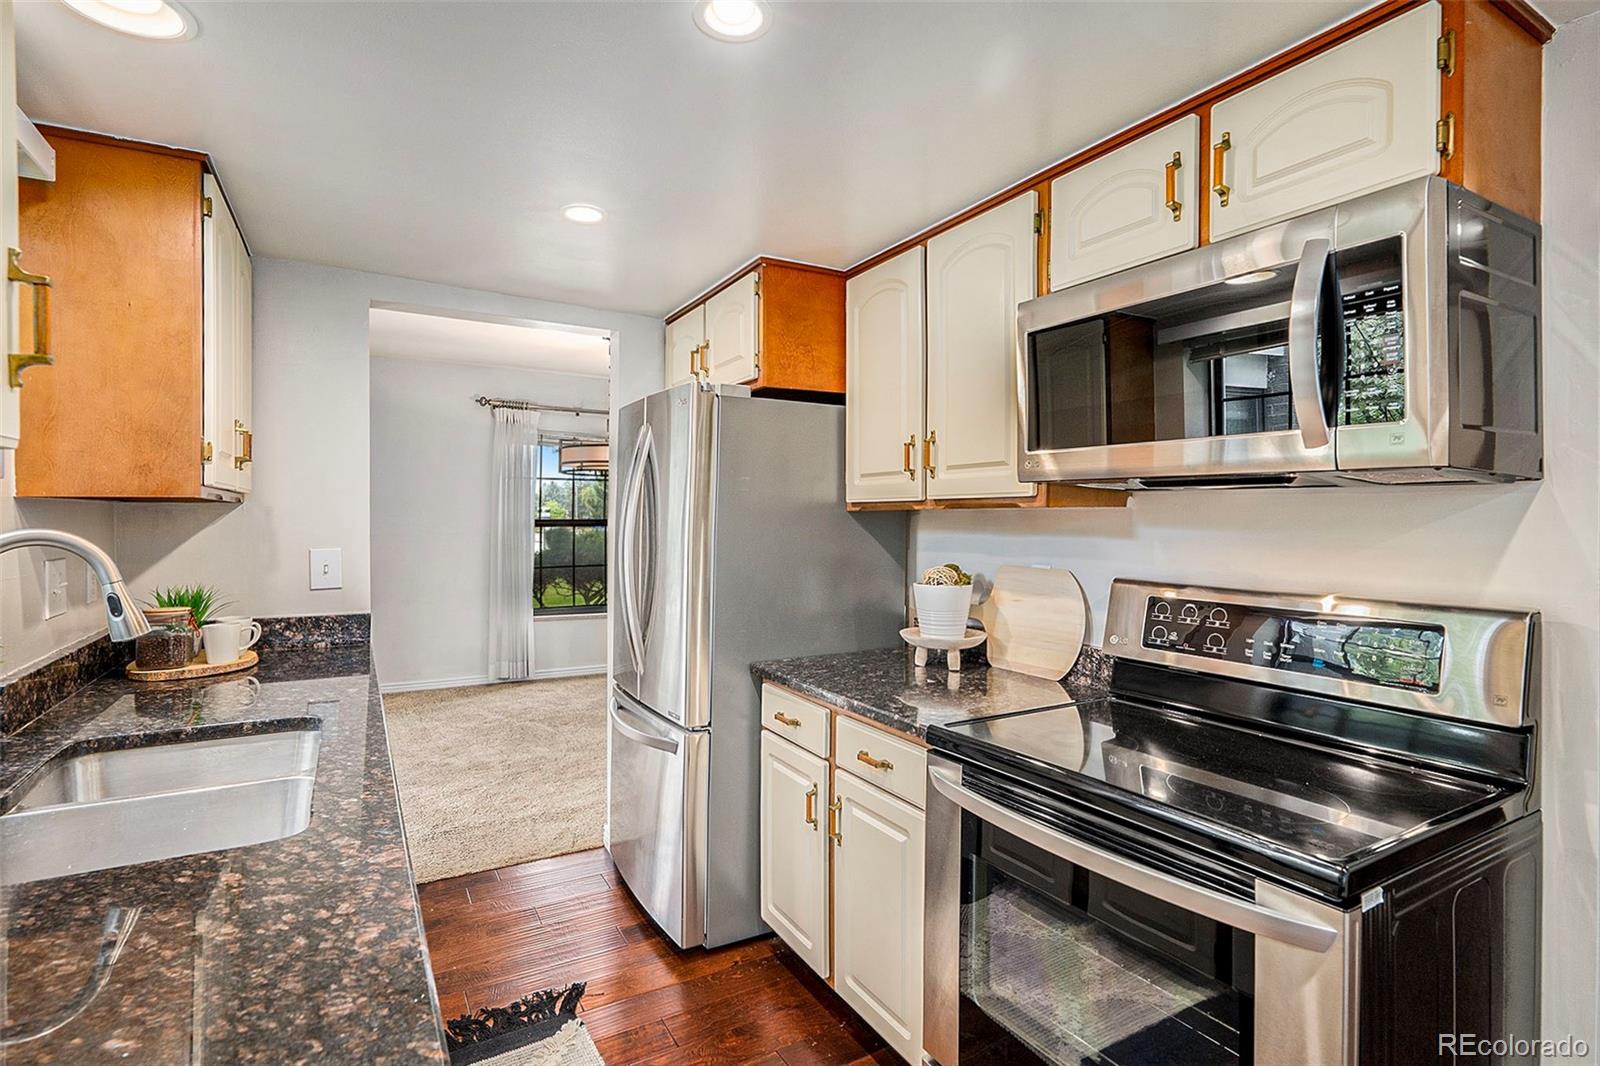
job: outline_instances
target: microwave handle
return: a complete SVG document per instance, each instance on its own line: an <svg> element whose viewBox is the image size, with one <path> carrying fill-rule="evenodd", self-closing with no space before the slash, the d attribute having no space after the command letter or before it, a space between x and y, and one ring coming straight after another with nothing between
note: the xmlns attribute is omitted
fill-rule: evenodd
<svg viewBox="0 0 1600 1066"><path fill-rule="evenodd" d="M1298 266L1291 298L1287 348L1289 377L1295 413L1306 449L1324 448L1332 440L1329 410L1337 401L1338 376L1343 370L1343 328L1336 273L1332 270L1331 242L1323 237L1306 241ZM1318 351L1319 336L1323 343L1320 365Z"/></svg>
<svg viewBox="0 0 1600 1066"><path fill-rule="evenodd" d="M946 799L991 825L1070 862L1170 904L1252 934L1316 952L1326 952L1338 939L1338 931L1326 925L1212 891L1138 864L1120 856L1082 842L1025 817L964 787L959 769L928 766L929 781Z"/></svg>

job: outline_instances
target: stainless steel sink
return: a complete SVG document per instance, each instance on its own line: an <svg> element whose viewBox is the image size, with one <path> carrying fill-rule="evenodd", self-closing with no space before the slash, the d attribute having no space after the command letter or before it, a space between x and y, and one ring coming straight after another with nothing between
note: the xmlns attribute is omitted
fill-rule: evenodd
<svg viewBox="0 0 1600 1066"><path fill-rule="evenodd" d="M320 731L314 727L216 739L170 743L62 757L47 764L0 819L0 885L11 885L261 843L294 835L308 825L320 740Z"/></svg>

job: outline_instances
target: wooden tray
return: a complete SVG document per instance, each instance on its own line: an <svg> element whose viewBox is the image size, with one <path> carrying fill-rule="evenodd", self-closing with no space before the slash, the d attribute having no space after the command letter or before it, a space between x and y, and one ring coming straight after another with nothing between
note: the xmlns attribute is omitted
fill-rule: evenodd
<svg viewBox="0 0 1600 1066"><path fill-rule="evenodd" d="M216 664L207 662L203 652L184 667L150 670L137 669L136 663L129 663L126 668L126 675L130 680L150 682L193 679L244 670L257 664L259 657L255 650L246 650L241 657L231 662Z"/></svg>

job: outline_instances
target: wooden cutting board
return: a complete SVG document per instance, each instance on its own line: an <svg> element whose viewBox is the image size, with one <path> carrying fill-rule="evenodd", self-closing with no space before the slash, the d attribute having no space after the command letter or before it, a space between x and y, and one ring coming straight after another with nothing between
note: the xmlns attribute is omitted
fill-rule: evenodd
<svg viewBox="0 0 1600 1066"><path fill-rule="evenodd" d="M993 666L1057 681L1071 669L1081 650L1087 622L1087 602L1081 587L1071 570L1010 565L999 568L989 597L977 610L988 633L987 656Z"/></svg>

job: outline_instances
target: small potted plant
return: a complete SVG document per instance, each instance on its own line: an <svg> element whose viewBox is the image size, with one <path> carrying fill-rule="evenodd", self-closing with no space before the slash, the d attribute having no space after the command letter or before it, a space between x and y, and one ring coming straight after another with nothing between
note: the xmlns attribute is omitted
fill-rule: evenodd
<svg viewBox="0 0 1600 1066"><path fill-rule="evenodd" d="M159 587L152 594L153 603L141 609L153 630L136 641L135 659L139 667L148 670L177 668L187 665L196 655L201 627L227 606L221 603L216 589L208 585Z"/></svg>
<svg viewBox="0 0 1600 1066"><path fill-rule="evenodd" d="M913 589L919 629L923 636L938 639L960 639L965 634L970 613L972 596L972 576L952 562L926 569Z"/></svg>

